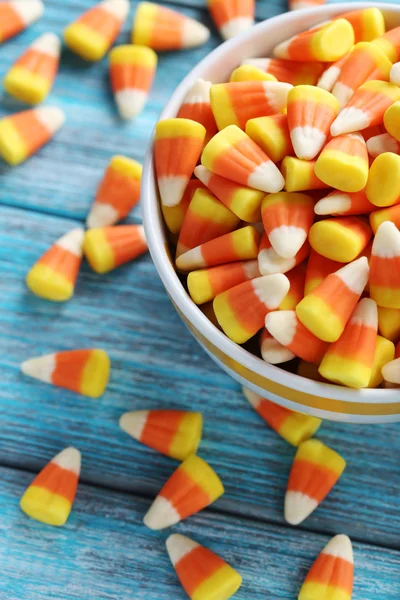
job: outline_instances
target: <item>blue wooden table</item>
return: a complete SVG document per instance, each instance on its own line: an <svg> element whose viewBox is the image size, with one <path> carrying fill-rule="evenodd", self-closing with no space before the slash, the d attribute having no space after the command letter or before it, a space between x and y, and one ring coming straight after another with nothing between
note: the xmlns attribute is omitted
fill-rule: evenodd
<svg viewBox="0 0 400 600"><path fill-rule="evenodd" d="M29 267L58 236L84 220L105 166L113 153L124 153L142 161L150 132L165 102L184 75L220 41L215 31L206 47L187 52L162 55L149 104L135 124L120 123L107 84L107 62L90 66L65 50L60 71L50 101L65 110L68 122L53 142L19 168L0 167L0 600L180 600L185 598L166 555L164 542L169 532L149 532L141 522L146 509L177 463L137 444L118 428L118 418L127 410L167 407L202 411L206 420L200 454L213 465L225 484L226 494L211 508L173 528L209 546L239 570L245 579L237 600L295 600L302 581L319 551L333 533L347 533L354 540L356 567L354 600L400 600L400 424L388 426L353 426L324 422L318 437L345 455L349 464L339 484L315 514L297 529L286 525L282 513L284 491L294 451L263 424L243 398L238 385L214 365L187 332L168 299L148 255L106 276L95 275L86 264L80 273L75 298L64 305L54 305L28 294L23 281ZM19 364L26 358L55 350L102 346L112 358L112 374L109 388L100 400L92 400L26 379L19 373ZM52 456L69 444L78 447L83 454L82 477L73 511L65 528L57 529L29 520L19 509L19 498L34 476ZM35 36L49 30L60 33L66 24L95 2L91 0L45 0L46 16L24 34L0 47L0 77ZM203 0L177 0L173 6L211 26ZM257 3L257 15L260 20L286 10L280 0ZM18 108L10 98L1 99L0 118ZM130 19L118 41L129 41ZM140 222L139 208L131 215L130 222Z"/></svg>

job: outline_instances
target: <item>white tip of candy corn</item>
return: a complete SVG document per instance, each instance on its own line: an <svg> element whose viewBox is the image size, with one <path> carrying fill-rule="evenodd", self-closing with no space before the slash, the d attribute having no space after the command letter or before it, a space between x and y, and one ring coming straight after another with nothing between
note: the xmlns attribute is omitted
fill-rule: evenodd
<svg viewBox="0 0 400 600"><path fill-rule="evenodd" d="M68 447L56 455L51 461L53 463L57 465L63 469L65 469L74 473L78 476L80 475L81 465L81 455L80 451L73 447Z"/></svg>
<svg viewBox="0 0 400 600"><path fill-rule="evenodd" d="M160 177L158 180L158 185L162 203L164 206L169 207L175 206L179 204L181 200L187 185L188 181L186 178L180 177Z"/></svg>
<svg viewBox="0 0 400 600"><path fill-rule="evenodd" d="M70 252L78 257L82 257L82 249L84 237L85 233L83 228L75 228L65 234L57 240L56 240L55 244L60 247Z"/></svg>
<svg viewBox="0 0 400 600"><path fill-rule="evenodd" d="M115 98L119 114L122 119L129 120L133 119L141 113L146 103L148 96L148 92L146 91L135 89L125 89L117 92L116 91Z"/></svg>
<svg viewBox="0 0 400 600"><path fill-rule="evenodd" d="M101 202L94 202L92 205L89 213L86 220L86 224L89 229L94 228L100 228L111 225L115 223L119 220L119 215L115 209L112 205Z"/></svg>
<svg viewBox="0 0 400 600"><path fill-rule="evenodd" d="M166 528L179 522L181 518L179 514L168 500L162 496L157 496L143 520L144 524L152 530L160 530Z"/></svg>
<svg viewBox="0 0 400 600"><path fill-rule="evenodd" d="M210 32L208 28L201 23L193 19L187 18L184 23L182 41L182 46L188 48L199 46L207 42L210 36Z"/></svg>
<svg viewBox="0 0 400 600"><path fill-rule="evenodd" d="M187 251L177 257L176 262L177 268L184 271L188 271L196 267L199 268L206 267L206 263L202 254L201 246L197 246L197 247Z"/></svg>
<svg viewBox="0 0 400 600"><path fill-rule="evenodd" d="M30 25L37 20L43 15L45 7L41 0L12 0L11 3L13 7L18 13L21 19L26 26Z"/></svg>
<svg viewBox="0 0 400 600"><path fill-rule="evenodd" d="M129 0L104 0L101 4L102 8L111 14L117 19L121 21L125 20L128 14L130 7Z"/></svg>
<svg viewBox="0 0 400 600"><path fill-rule="evenodd" d="M284 517L287 522L292 525L298 525L304 521L318 506L318 502L306 495L299 492L288 491L285 496Z"/></svg>
<svg viewBox="0 0 400 600"><path fill-rule="evenodd" d="M167 538L166 542L166 546L168 554L172 564L174 566L185 556L196 548L200 546L198 543L192 540L187 537L180 534L172 534Z"/></svg>
<svg viewBox="0 0 400 600"><path fill-rule="evenodd" d="M339 111L349 102L355 91L348 86L338 81L333 88L332 93L338 101L339 105Z"/></svg>
<svg viewBox="0 0 400 600"><path fill-rule="evenodd" d="M30 47L30 48L56 58L58 58L60 54L61 46L61 39L55 34L50 32L43 34L34 41Z"/></svg>
<svg viewBox="0 0 400 600"><path fill-rule="evenodd" d="M276 81L267 81L263 82L263 86L265 95L270 105L276 113L280 112L286 107L288 94L290 90L293 86L288 83Z"/></svg>
<svg viewBox="0 0 400 600"><path fill-rule="evenodd" d="M386 221L381 224L376 232L372 247L372 255L383 258L392 258L400 256L400 233L395 224L389 221Z"/></svg>
<svg viewBox="0 0 400 600"><path fill-rule="evenodd" d="M271 160L258 165L254 171L250 175L248 179L248 186L259 190L271 193L277 193L284 187L285 181L281 173L275 164Z"/></svg>
<svg viewBox="0 0 400 600"><path fill-rule="evenodd" d="M333 137L346 133L356 132L369 126L370 122L368 114L359 108L353 107L343 108L331 126L330 132Z"/></svg>
<svg viewBox="0 0 400 600"><path fill-rule="evenodd" d="M390 75L390 82L396 85L400 86L400 62L396 62L391 68Z"/></svg>
<svg viewBox="0 0 400 600"><path fill-rule="evenodd" d="M271 62L271 59L267 58L248 58L241 61L241 65L249 65L254 66L264 71L266 71L269 66Z"/></svg>
<svg viewBox="0 0 400 600"><path fill-rule="evenodd" d="M220 29L220 34L224 40L228 40L249 29L254 25L254 20L250 17L239 17L229 21L223 25Z"/></svg>
<svg viewBox="0 0 400 600"><path fill-rule="evenodd" d="M266 248L260 251L258 255L258 264L261 275L268 275L278 273L284 273L290 270L294 267L296 262L294 258L286 259L277 254L278 253L272 247Z"/></svg>
<svg viewBox="0 0 400 600"><path fill-rule="evenodd" d="M369 267L368 260L366 257L362 257L346 265L334 273L335 275L341 279L347 286L352 291L356 294L360 295L364 289L367 283L369 275Z"/></svg>
<svg viewBox="0 0 400 600"><path fill-rule="evenodd" d="M377 305L375 301L369 298L362 298L358 304L351 317L350 321L352 324L356 324L377 329L378 325L378 314Z"/></svg>
<svg viewBox="0 0 400 600"><path fill-rule="evenodd" d="M326 135L317 128L309 126L299 127L301 126L293 128L290 135L293 146L297 157L306 160L312 160L319 153L326 141Z"/></svg>
<svg viewBox="0 0 400 600"><path fill-rule="evenodd" d="M379 155L385 152L390 152L397 153L399 145L396 139L392 137L389 133L385 133L378 135L371 138L366 142L368 152L371 157L375 158Z"/></svg>
<svg viewBox="0 0 400 600"><path fill-rule="evenodd" d="M340 74L341 70L337 66L333 65L331 67L327 68L321 76L317 83L317 87L325 90L331 92Z"/></svg>
<svg viewBox="0 0 400 600"><path fill-rule="evenodd" d="M400 384L400 358L391 361L386 364L382 369L382 375L385 381L391 383L396 384Z"/></svg>
<svg viewBox="0 0 400 600"><path fill-rule="evenodd" d="M352 544L350 538L346 535L340 534L333 537L328 543L323 550L322 553L336 558L340 558L352 564L354 563L354 560Z"/></svg>
<svg viewBox="0 0 400 600"><path fill-rule="evenodd" d="M210 91L212 83L208 81L202 79L198 79L191 88L187 94L184 99L183 104L210 103Z"/></svg>
<svg viewBox="0 0 400 600"><path fill-rule="evenodd" d="M65 114L60 108L54 107L43 106L35 109L35 114L42 124L51 134L55 134L62 127L65 122Z"/></svg>
<svg viewBox="0 0 400 600"><path fill-rule="evenodd" d="M256 409L258 408L261 402L262 398L257 394L249 389L245 387L242 387L242 390L243 394L253 408Z"/></svg>
<svg viewBox="0 0 400 600"><path fill-rule="evenodd" d="M320 215L324 215L339 214L346 211L351 208L351 200L348 194L344 192L338 192L334 195L330 195L320 200L315 204L314 209L315 214Z"/></svg>
<svg viewBox="0 0 400 600"><path fill-rule="evenodd" d="M253 289L258 298L269 310L273 310L279 307L279 306L289 291L290 283L287 277L280 273L260 277L252 280Z"/></svg>
<svg viewBox="0 0 400 600"><path fill-rule="evenodd" d="M280 364L286 362L295 358L295 355L281 344L271 335L268 335L263 337L260 348L261 354L263 360L271 364Z"/></svg>
<svg viewBox="0 0 400 600"><path fill-rule="evenodd" d="M265 326L268 331L278 342L284 346L287 346L291 344L296 333L297 323L296 313L293 311L275 311L277 312L272 312L266 315L265 322Z"/></svg>
<svg viewBox="0 0 400 600"><path fill-rule="evenodd" d="M194 174L203 184L207 186L209 181L210 181L212 174L211 170L210 172L205 166L199 165L194 169Z"/></svg>
<svg viewBox="0 0 400 600"><path fill-rule="evenodd" d="M277 253L282 257L287 259L294 258L306 240L307 238L307 233L304 229L293 226L283 225L274 229L269 233L268 237L271 244Z"/></svg>
<svg viewBox="0 0 400 600"><path fill-rule="evenodd" d="M23 374L47 383L52 383L52 375L55 368L56 363L55 358L55 353L26 360L21 365L21 370Z"/></svg>
<svg viewBox="0 0 400 600"><path fill-rule="evenodd" d="M146 424L149 412L150 411L143 410L139 411L133 411L124 413L120 418L119 423L120 428L136 440L140 441L143 430Z"/></svg>

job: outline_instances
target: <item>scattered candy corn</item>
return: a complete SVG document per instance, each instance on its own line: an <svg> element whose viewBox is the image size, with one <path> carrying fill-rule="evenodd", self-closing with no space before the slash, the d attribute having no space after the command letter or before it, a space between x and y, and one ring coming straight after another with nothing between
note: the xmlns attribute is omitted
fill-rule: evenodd
<svg viewBox="0 0 400 600"><path fill-rule="evenodd" d="M188 290L193 301L197 304L202 304L214 299L217 295L230 289L235 286L247 281L260 277L257 260L252 260L248 261L243 261L225 264L189 273L187 281Z"/></svg>
<svg viewBox="0 0 400 600"><path fill-rule="evenodd" d="M36 21L43 15L44 7L42 0L5 0L0 2L0 44L20 33L30 25Z"/></svg>
<svg viewBox="0 0 400 600"><path fill-rule="evenodd" d="M391 152L396 154L400 154L400 143L396 140L388 133L385 133L374 136L367 140L367 149L370 156L374 158L386 152Z"/></svg>
<svg viewBox="0 0 400 600"><path fill-rule="evenodd" d="M380 307L400 309L400 232L392 222L386 221L381 224L376 232L372 247L370 266L370 295Z"/></svg>
<svg viewBox="0 0 400 600"><path fill-rule="evenodd" d="M285 507L284 512L286 521L292 525L299 525L311 514L326 497L343 473L346 463L341 456L318 440L312 439L300 444L295 457L289 478L285 500Z"/></svg>
<svg viewBox="0 0 400 600"><path fill-rule="evenodd" d="M345 216L366 214L376 210L376 206L369 202L364 189L357 192L351 192L347 193L335 190L317 202L314 207L314 211L317 215L326 216Z"/></svg>
<svg viewBox="0 0 400 600"><path fill-rule="evenodd" d="M207 0L207 4L212 18L223 39L227 40L251 28L254 24L255 0Z"/></svg>
<svg viewBox="0 0 400 600"><path fill-rule="evenodd" d="M385 152L377 157L373 162L370 168L366 190L366 194L369 201L377 207L382 207L391 206L400 202L400 156L390 152Z"/></svg>
<svg viewBox="0 0 400 600"><path fill-rule="evenodd" d="M157 56L153 50L145 46L131 45L122 45L112 49L109 56L111 85L119 113L122 118L127 120L136 118L142 111L147 101L148 95L152 86L157 64Z"/></svg>
<svg viewBox="0 0 400 600"><path fill-rule="evenodd" d="M289 156L294 154L287 121L287 115L283 114L258 117L247 121L245 130L247 134L271 159L274 163L282 161L285 156Z"/></svg>
<svg viewBox="0 0 400 600"><path fill-rule="evenodd" d="M158 530L166 528L173 525L213 503L225 492L221 481L210 465L198 456L194 454L187 458L175 471L163 487L154 501L144 518L144 524L151 529Z"/></svg>
<svg viewBox="0 0 400 600"><path fill-rule="evenodd" d="M264 328L262 331L260 338L260 349L261 355L264 361L273 364L280 364L291 360L296 357L292 352L283 346Z"/></svg>
<svg viewBox="0 0 400 600"><path fill-rule="evenodd" d="M21 510L30 517L45 524L56 526L63 526L69 517L76 494L81 465L81 454L77 449L70 447L60 452L48 463L32 482L23 495L20 502Z"/></svg>
<svg viewBox="0 0 400 600"><path fill-rule="evenodd" d="M164 205L161 205L163 216L166 224L170 232L176 235L180 232L183 222L186 213L194 194L197 189L206 189L204 185L198 179L191 179L188 183L180 203L174 206L168 207Z"/></svg>
<svg viewBox="0 0 400 600"><path fill-rule="evenodd" d="M21 101L31 104L37 104L43 101L48 95L53 85L58 69L61 43L59 37L52 33L45 33L35 40L19 59L14 64L8 72L4 80L4 88L10 95Z"/></svg>
<svg viewBox="0 0 400 600"><path fill-rule="evenodd" d="M191 600L208 600L214 598L218 600L228 600L241 587L242 577L222 559L211 551L185 536L178 534L172 534L165 542L170 559L182 586Z"/></svg>
<svg viewBox="0 0 400 600"><path fill-rule="evenodd" d="M202 417L201 413L188 412L175 410L140 410L142 411L128 412L123 414L120 419L119 424L122 429L136 440L163 454L182 461L197 451L201 439L202 427Z"/></svg>
<svg viewBox="0 0 400 600"><path fill-rule="evenodd" d="M369 163L368 154L364 138L358 132L345 135L341 135L330 140L325 146L316 161L314 171L317 177L327 185L343 192L358 192L364 189L367 183L368 177Z"/></svg>
<svg viewBox="0 0 400 600"><path fill-rule="evenodd" d="M275 251L270 242L267 235L264 233L261 239L258 255L258 261L260 273L263 275L268 275L276 273L286 273L304 261L310 253L310 247L308 242L304 243L298 252L295 257L287 259L283 258Z"/></svg>
<svg viewBox="0 0 400 600"><path fill-rule="evenodd" d="M392 341L382 336L378 335L376 341L376 346L371 376L367 388L377 388L383 381L382 369L384 366L395 358L395 347Z"/></svg>
<svg viewBox="0 0 400 600"><path fill-rule="evenodd" d="M346 19L352 25L355 37L355 43L363 41L371 41L381 36L385 33L385 22L383 14L378 8L372 7L371 8L359 9L342 14L340 17Z"/></svg>
<svg viewBox="0 0 400 600"><path fill-rule="evenodd" d="M308 261L306 271L305 286L304 290L306 295L311 293L324 279L342 267L341 263L327 258L321 255L312 248Z"/></svg>
<svg viewBox="0 0 400 600"><path fill-rule="evenodd" d="M382 371L382 375L385 381L386 382L394 384L400 384L400 358L396 358L396 359L389 362L383 366Z"/></svg>
<svg viewBox="0 0 400 600"><path fill-rule="evenodd" d="M185 48L190 48L202 45L209 39L210 33L207 27L195 20L183 14L169 8L154 3L146 2L140 2L137 7L132 32L132 43L147 46L159 51L168 50L177 50Z"/></svg>
<svg viewBox="0 0 400 600"><path fill-rule="evenodd" d="M313 249L320 254L331 260L345 263L353 261L364 249L367 245L371 237L372 232L368 222L364 217L350 216L345 217L340 217L318 221L311 227L309 235L309 241Z"/></svg>
<svg viewBox="0 0 400 600"><path fill-rule="evenodd" d="M70 231L57 240L41 257L30 270L26 278L26 285L37 296L53 301L62 302L70 299L74 293L75 285L82 259L82 248L84 236L84 229L77 228Z"/></svg>
<svg viewBox="0 0 400 600"><path fill-rule="evenodd" d="M82 349L55 353L30 359L21 364L21 370L24 374L44 382L93 398L99 398L104 392L108 382L110 370L110 360L105 351L100 349Z"/></svg>
<svg viewBox="0 0 400 600"><path fill-rule="evenodd" d="M308 191L315 189L322 189L330 187L321 181L316 175L314 171L316 162L315 160L303 160L296 157L286 156L281 163L281 169L285 182L284 188L288 192Z"/></svg>
<svg viewBox="0 0 400 600"><path fill-rule="evenodd" d="M129 12L129 0L104 0L80 16L77 20L70 24L64 31L64 41L69 48L84 59L90 61L98 61L102 59L115 41Z"/></svg>
<svg viewBox="0 0 400 600"><path fill-rule="evenodd" d="M106 273L134 259L147 251L148 248L144 232L143 226L139 225L120 225L93 229L88 230L85 234L83 249L86 258L93 270L99 273Z"/></svg>
<svg viewBox="0 0 400 600"><path fill-rule="evenodd" d="M48 143L55 134L61 128L65 121L65 114L58 108L45 106L21 112L0 120L0 154L5 161L14 166L23 162L47 143Z"/></svg>
<svg viewBox="0 0 400 600"><path fill-rule="evenodd" d="M204 126L206 130L205 142L207 143L217 131L217 127L211 107L210 94L211 82L198 79L186 95L177 115L178 118L186 118L198 122Z"/></svg>

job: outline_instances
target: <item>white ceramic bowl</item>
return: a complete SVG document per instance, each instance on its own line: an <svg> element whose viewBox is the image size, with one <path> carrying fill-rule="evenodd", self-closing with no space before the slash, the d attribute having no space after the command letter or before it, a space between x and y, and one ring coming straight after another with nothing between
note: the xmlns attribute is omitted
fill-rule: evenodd
<svg viewBox="0 0 400 600"><path fill-rule="evenodd" d="M143 218L150 251L156 267L167 291L177 311L193 335L209 355L232 377L255 392L289 408L326 419L358 423L378 423L400 421L400 390L386 389L354 390L334 385L316 382L285 371L277 366L267 364L227 338L220 330L216 328L193 302L180 282L169 257L167 236L160 207L153 162L153 141L150 142L144 165L141 187ZM342 3L288 13L272 18L257 25L247 32L221 45L196 66L177 88L159 119L175 117L187 92L198 78L217 82L226 81L233 69L239 65L242 59L253 57L269 57L275 45L287 38L333 16L358 8L375 6L371 3ZM379 7L384 13L388 28L400 25L400 6L379 3Z"/></svg>

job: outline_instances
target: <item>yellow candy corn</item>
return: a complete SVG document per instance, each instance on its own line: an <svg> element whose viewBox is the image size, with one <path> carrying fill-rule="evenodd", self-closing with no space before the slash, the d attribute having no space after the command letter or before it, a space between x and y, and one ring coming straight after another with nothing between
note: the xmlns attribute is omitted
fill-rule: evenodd
<svg viewBox="0 0 400 600"><path fill-rule="evenodd" d="M236 68L231 74L229 80L231 82L256 81L278 81L276 77L271 74L267 73L260 69L252 65L242 65Z"/></svg>
<svg viewBox="0 0 400 600"><path fill-rule="evenodd" d="M370 379L367 388L377 388L382 383L383 379L381 371L384 365L393 360L395 355L395 347L392 341L382 336L378 335L376 341L376 345L373 365Z"/></svg>
<svg viewBox="0 0 400 600"><path fill-rule="evenodd" d="M397 342L400 338L400 309L388 308L378 306L378 324L379 330L383 337L393 342Z"/></svg>
<svg viewBox="0 0 400 600"><path fill-rule="evenodd" d="M391 206L398 203L400 199L400 156L390 152L385 152L377 157L373 162L370 168L366 190L366 194L369 201L376 206L381 207Z"/></svg>
<svg viewBox="0 0 400 600"><path fill-rule="evenodd" d="M384 124L387 131L390 135L398 141L400 141L400 101L397 101L389 107L386 111L384 115Z"/></svg>
<svg viewBox="0 0 400 600"><path fill-rule="evenodd" d="M287 116L284 114L276 114L278 115L265 116L252 119L247 121L245 130L247 134L271 159L275 163L282 161L286 157L294 154L287 121Z"/></svg>
<svg viewBox="0 0 400 600"><path fill-rule="evenodd" d="M147 251L148 248L144 233L143 225L119 225L88 230L85 234L83 249L86 257L93 270L99 273L106 273L132 260Z"/></svg>
<svg viewBox="0 0 400 600"><path fill-rule="evenodd" d="M286 156L282 162L281 168L285 183L284 187L287 192L306 191L314 189L323 189L329 187L329 186L321 181L315 174L314 169L316 161L310 160L304 160L290 156Z"/></svg>
<svg viewBox="0 0 400 600"><path fill-rule="evenodd" d="M329 259L340 262L350 262L356 258L364 249L367 245L371 237L372 233L371 229L367 221L362 217L350 217L334 218L322 220L312 225L309 234L309 241L313 249L321 255Z"/></svg>

